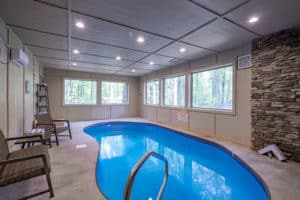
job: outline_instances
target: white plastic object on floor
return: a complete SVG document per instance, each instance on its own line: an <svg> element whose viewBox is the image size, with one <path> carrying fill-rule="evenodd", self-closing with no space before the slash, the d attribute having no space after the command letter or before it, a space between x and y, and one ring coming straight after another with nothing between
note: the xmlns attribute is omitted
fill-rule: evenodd
<svg viewBox="0 0 300 200"><path fill-rule="evenodd" d="M262 155L267 153L271 152L275 155L278 160L282 161L287 160L287 159L279 148L274 144L270 145L259 150L258 153Z"/></svg>

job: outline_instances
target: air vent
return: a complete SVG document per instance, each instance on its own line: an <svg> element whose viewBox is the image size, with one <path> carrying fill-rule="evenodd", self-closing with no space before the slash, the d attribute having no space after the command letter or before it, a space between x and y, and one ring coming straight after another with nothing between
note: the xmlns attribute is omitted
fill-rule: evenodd
<svg viewBox="0 0 300 200"><path fill-rule="evenodd" d="M239 56L238 59L238 69L243 69L250 68L252 64L251 55L252 54L247 54L249 55Z"/></svg>

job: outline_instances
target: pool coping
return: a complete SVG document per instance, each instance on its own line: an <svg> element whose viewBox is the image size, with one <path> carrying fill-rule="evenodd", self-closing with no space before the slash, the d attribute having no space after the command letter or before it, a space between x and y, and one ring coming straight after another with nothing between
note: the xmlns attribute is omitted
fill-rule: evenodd
<svg viewBox="0 0 300 200"><path fill-rule="evenodd" d="M257 179L258 183L262 186L264 191L266 192L268 200L272 200L270 189L268 185L260 175L245 161L238 155L228 148L221 144L216 141L210 140L206 138L202 137L198 135L195 135L189 134L193 132L191 131L187 131L180 129L172 128L163 124L156 123L156 122L147 121L143 121L111 120L106 120L108 121L98 122L94 123L83 128L83 133L90 135L84 131L88 128L96 125L112 123L133 123L144 124L153 125L176 132L178 134L197 140L201 140L209 144L214 145L223 150L227 153L234 159L236 160L244 167ZM107 197L102 190L96 179L96 183L100 191L105 198L108 199ZM99 155L97 159L96 165L97 167L99 160ZM101 150L101 147L99 145L99 149L98 154L98 156ZM97 168L95 168L95 176L97 173Z"/></svg>

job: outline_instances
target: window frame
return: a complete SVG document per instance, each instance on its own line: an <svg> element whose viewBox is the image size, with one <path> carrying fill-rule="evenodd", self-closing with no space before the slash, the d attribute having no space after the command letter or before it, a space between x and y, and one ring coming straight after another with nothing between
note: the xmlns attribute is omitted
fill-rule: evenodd
<svg viewBox="0 0 300 200"><path fill-rule="evenodd" d="M112 105L129 105L130 97L129 98L130 92L129 83L127 81L115 80L101 80L100 83L100 93L99 91L100 98L99 96L100 100L100 105L105 105L103 106ZM103 82L118 83L125 83L127 86L127 98L126 102L122 103L103 103L102 94L102 84Z"/></svg>
<svg viewBox="0 0 300 200"><path fill-rule="evenodd" d="M149 106L160 107L161 105L161 83L160 79L153 79L149 80L146 80L144 84L144 104L145 106ZM159 87L158 96L159 94L158 99L158 104L148 104L147 101L147 84L150 82L156 82L154 81L158 81L159 84L158 89Z"/></svg>
<svg viewBox="0 0 300 200"><path fill-rule="evenodd" d="M186 98L187 84L186 86L187 81L187 77L189 77L185 74L177 74L175 75L167 76L162 79L163 84L162 85L162 106L168 108L177 108L179 109L186 108L187 104ZM183 106L167 105L165 103L165 81L166 79L170 79L179 77L183 76L184 78L184 104Z"/></svg>
<svg viewBox="0 0 300 200"><path fill-rule="evenodd" d="M195 70L190 73L189 84L189 106L188 110L193 111L197 111L205 113L223 114L232 115L236 115L236 68L234 64L232 63L226 63L228 64L224 64L215 66L211 66L196 70ZM202 72L214 70L222 68L228 67L231 66L232 68L232 108L231 110L225 109L207 108L197 107L193 107L192 101L193 99L193 74Z"/></svg>
<svg viewBox="0 0 300 200"><path fill-rule="evenodd" d="M65 106L97 106L98 104L98 94L99 96L98 87L98 82L99 84L98 80L94 79L90 79L78 78L72 78L66 77L62 79L63 83L62 97L63 95L62 102L63 100L62 105ZM65 101L65 80L69 80L86 81L95 81L96 83L96 103L94 104L66 104Z"/></svg>

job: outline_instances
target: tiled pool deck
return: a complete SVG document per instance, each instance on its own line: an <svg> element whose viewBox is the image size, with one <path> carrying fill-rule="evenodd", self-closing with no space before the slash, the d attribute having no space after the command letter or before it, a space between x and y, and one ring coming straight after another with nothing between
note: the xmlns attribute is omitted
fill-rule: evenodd
<svg viewBox="0 0 300 200"><path fill-rule="evenodd" d="M97 187L95 176L95 169L99 147L97 142L91 137L83 132L83 128L89 125L103 121L88 121L84 122L75 122L71 124L74 138L70 140L66 137L60 138L60 146L53 146L49 151L51 158L52 171L51 174L55 195L52 199L93 200L105 199ZM222 145L231 151L244 161L261 176L269 188L272 200L296 200L300 199L300 163L289 161L285 163L279 161L275 159L270 159L265 156L260 156L249 148L220 139L203 137L204 138L213 141ZM0 189L0 199L6 200L17 199L26 195L42 190L47 187L45 177L38 177L31 180L8 186ZM115 121L130 121L149 122L147 120L136 118L120 119ZM44 194L33 199L47 199L50 195ZM76 149L77 144L87 144L87 148ZM188 134L198 136L192 132L182 131Z"/></svg>

